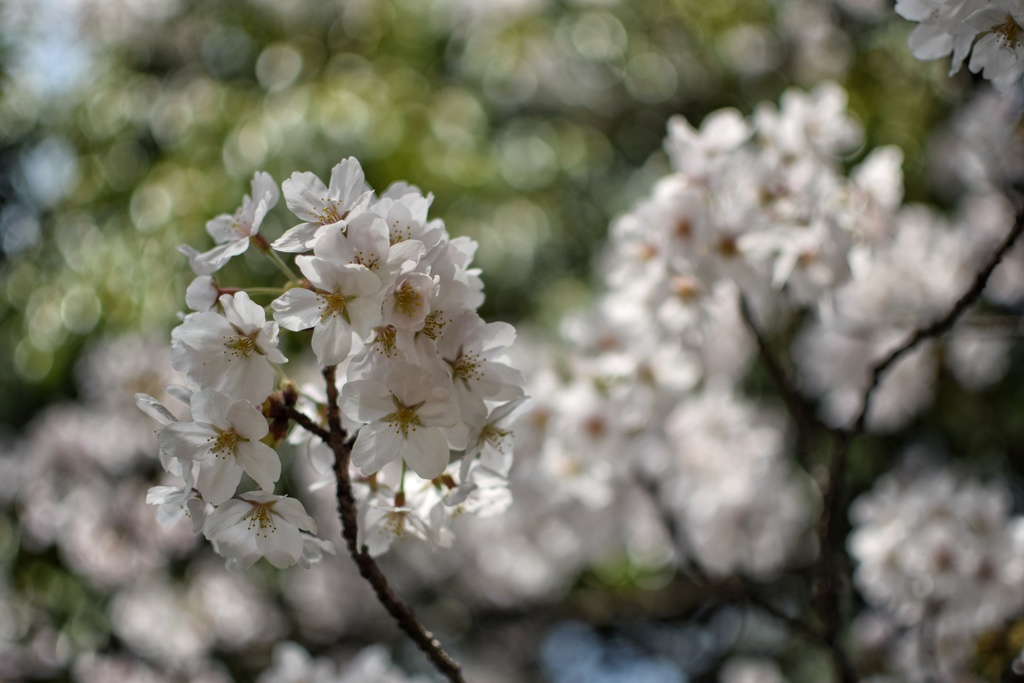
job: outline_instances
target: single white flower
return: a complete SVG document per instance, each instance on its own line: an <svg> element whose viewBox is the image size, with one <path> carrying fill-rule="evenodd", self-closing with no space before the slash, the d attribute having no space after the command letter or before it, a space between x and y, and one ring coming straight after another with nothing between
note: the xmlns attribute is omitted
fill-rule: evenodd
<svg viewBox="0 0 1024 683"><path fill-rule="evenodd" d="M160 431L159 440L161 451L183 463L182 470L190 468L190 462L198 462L200 470L195 485L205 500L215 506L234 496L243 471L250 475L263 490L272 491L281 471L280 459L274 450L260 441L268 432L268 424L261 411L246 400L234 400L216 391L200 391L192 394L191 407L193 422L173 422Z"/></svg>
<svg viewBox="0 0 1024 683"><path fill-rule="evenodd" d="M294 331L313 328L312 347L321 366L336 365L347 358L351 349L353 334L364 339L380 321L383 289L379 278L366 266L350 264L339 264L317 257L299 256L295 261L316 291L303 288L290 289L272 303L275 318L282 327Z"/></svg>
<svg viewBox="0 0 1024 683"><path fill-rule="evenodd" d="M429 208L433 200L433 194L423 196L419 188L402 183L395 183L385 191L381 197L370 209L385 220L388 227L390 244L394 246L408 240L421 242L428 251L447 237L443 222L438 219L428 221L427 216Z"/></svg>
<svg viewBox="0 0 1024 683"><path fill-rule="evenodd" d="M229 559L229 568L242 568L250 566L264 556L275 567L284 568L300 562L303 556L304 542L300 529L316 533L316 524L298 500L261 491L243 493L240 498L227 501L209 515L203 533L213 544L218 553Z"/></svg>
<svg viewBox="0 0 1024 683"><path fill-rule="evenodd" d="M451 519L444 508L437 487L433 486L415 487L408 490L396 490L384 483L394 471L378 474L376 486L372 490L359 492L359 543L366 546L371 555L376 556L386 552L394 541L403 541L410 535L438 547L451 547L452 535L449 528Z"/></svg>
<svg viewBox="0 0 1024 683"><path fill-rule="evenodd" d="M407 240L393 245L389 244L388 227L384 220L375 213L366 211L355 214L347 220L323 228L317 233L313 255L338 264L354 264L364 266L376 273L384 286L389 286L407 261L417 262L425 253L425 246L417 240Z"/></svg>
<svg viewBox="0 0 1024 683"><path fill-rule="evenodd" d="M973 45L968 66L973 73L981 72L984 78L992 81L995 86L1001 90L1006 90L1013 84L1019 81L1024 73L1024 13L1018 2L1007 0L996 0L993 5L972 13L964 22L964 26L982 35Z"/></svg>
<svg viewBox="0 0 1024 683"><path fill-rule="evenodd" d="M206 225L207 231L218 246L204 253L199 253L187 246L178 249L188 257L193 271L199 275L210 275L220 269L233 257L244 253L248 248L251 239L258 234L264 218L279 200L279 191L273 178L267 172L256 172L251 182L251 196L246 195L241 206L232 214L223 214L209 221Z"/></svg>
<svg viewBox="0 0 1024 683"><path fill-rule="evenodd" d="M215 390L259 404L270 395L274 384L274 371L270 363L285 363L287 359L278 348L278 323L266 321L265 309L251 301L247 293L239 292L233 295L225 294L218 299L225 315L214 312L194 313L186 316L182 324L172 331L172 364L175 369L185 373L190 383L199 388Z"/></svg>
<svg viewBox="0 0 1024 683"><path fill-rule="evenodd" d="M519 371L511 367L506 351L515 340L516 332L512 325L501 322L485 323L475 311L468 311L459 316L445 331L437 346L438 352L447 364L451 375L462 418L467 423L476 427L483 426L487 419L487 408L484 401L507 401L522 395L525 379Z"/></svg>
<svg viewBox="0 0 1024 683"><path fill-rule="evenodd" d="M466 482L470 462L477 460L482 467L507 479L511 468L513 456L513 436L512 424L521 417L519 409L525 402L528 397L522 396L511 401L492 407L483 426L471 428L469 439L460 474L460 481Z"/></svg>
<svg viewBox="0 0 1024 683"><path fill-rule="evenodd" d="M161 486L151 487L147 493L146 504L158 506L157 515L157 520L162 526L169 527L174 525L186 515L190 518L193 532L197 533L202 529L205 522L207 503L198 496L196 490L187 482L183 487Z"/></svg>
<svg viewBox="0 0 1024 683"><path fill-rule="evenodd" d="M313 247L319 230L323 226L335 224L345 219L351 212L365 208L371 200L372 196L359 163L354 157L349 157L335 166L332 170L329 188L313 172L295 173L282 184L287 207L304 222L288 230L271 245L275 250L294 253L307 251Z"/></svg>
<svg viewBox="0 0 1024 683"><path fill-rule="evenodd" d="M454 427L459 421L459 412L448 383L420 367L400 360L387 375L384 382L369 379L350 381L342 388L342 408L350 418L366 424L359 430L352 454L352 462L366 474L372 474L391 461L401 457L421 478L432 479L441 474L449 463L450 453L448 441L441 428Z"/></svg>
<svg viewBox="0 0 1024 683"><path fill-rule="evenodd" d="M399 273L384 299L382 312L384 324L403 330L418 330L423 328L427 315L431 312L432 302L439 284L430 276L411 267ZM407 265L413 265L411 261Z"/></svg>

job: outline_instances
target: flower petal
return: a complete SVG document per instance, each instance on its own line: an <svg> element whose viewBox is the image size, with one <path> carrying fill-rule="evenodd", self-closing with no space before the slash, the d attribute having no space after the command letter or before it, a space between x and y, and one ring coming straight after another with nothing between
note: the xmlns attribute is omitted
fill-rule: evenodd
<svg viewBox="0 0 1024 683"><path fill-rule="evenodd" d="M324 300L314 292L303 288L295 288L287 291L271 303L275 319L281 327L293 331L297 331L313 327L319 321L325 307Z"/></svg>
<svg viewBox="0 0 1024 683"><path fill-rule="evenodd" d="M361 428L352 451L352 462L366 475L375 473L382 467L397 458L405 440L396 428L382 423L372 423Z"/></svg>
<svg viewBox="0 0 1024 683"><path fill-rule="evenodd" d="M430 480L440 475L449 464L450 456L447 440L438 428L420 428L411 431L400 452L401 456L420 477Z"/></svg>
<svg viewBox="0 0 1024 683"><path fill-rule="evenodd" d="M281 471L281 461L276 451L262 442L257 441L238 444L236 451L237 460L244 470L263 490L272 492L276 483L280 477Z"/></svg>

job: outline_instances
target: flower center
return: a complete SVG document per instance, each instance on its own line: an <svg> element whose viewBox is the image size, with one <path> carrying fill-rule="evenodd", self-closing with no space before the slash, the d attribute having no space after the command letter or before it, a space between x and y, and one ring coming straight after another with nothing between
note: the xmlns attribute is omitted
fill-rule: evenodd
<svg viewBox="0 0 1024 683"><path fill-rule="evenodd" d="M214 455L219 458L227 457L229 455L234 456L237 444L248 440L242 437L234 431L228 431L226 432L221 432L215 437L211 437L207 440L213 442L211 450Z"/></svg>
<svg viewBox="0 0 1024 683"><path fill-rule="evenodd" d="M740 253L736 236L726 234L720 237L716 246L716 250L721 257L728 260L738 257Z"/></svg>
<svg viewBox="0 0 1024 683"><path fill-rule="evenodd" d="M249 522L248 527L250 531L255 530L257 535L268 536L276 531L276 527L273 520L273 516L269 505L264 503L256 503L249 501L253 508L248 516Z"/></svg>
<svg viewBox="0 0 1024 683"><path fill-rule="evenodd" d="M689 276L681 275L673 278L670 285L672 293L683 302L691 302L698 298L700 291L700 283L694 278Z"/></svg>
<svg viewBox="0 0 1024 683"><path fill-rule="evenodd" d="M385 417L384 421L396 428L396 433L401 433L404 438L408 438L410 431L415 432L422 424L416 412L416 407L409 407L402 404L395 399L397 409L395 412Z"/></svg>
<svg viewBox="0 0 1024 683"><path fill-rule="evenodd" d="M480 367L479 354L471 353L463 353L453 362L449 362L452 368L454 377L458 378L468 383L471 380L479 380L483 377Z"/></svg>
<svg viewBox="0 0 1024 683"><path fill-rule="evenodd" d="M443 317L443 311L434 311L427 315L424 321L423 327L420 331L429 338L436 340L450 320Z"/></svg>
<svg viewBox="0 0 1024 683"><path fill-rule="evenodd" d="M364 266L372 271L376 271L379 270L380 255L372 253L368 255L361 250L355 250L353 263Z"/></svg>
<svg viewBox="0 0 1024 683"><path fill-rule="evenodd" d="M231 355L247 357L256 349L256 342L255 340L256 332L251 335L240 335L229 337L229 341L226 343L226 347L231 351Z"/></svg>
<svg viewBox="0 0 1024 683"><path fill-rule="evenodd" d="M397 220L391 223L389 234L389 243L391 247L401 242L411 239L411 227L408 225L403 225Z"/></svg>
<svg viewBox="0 0 1024 683"><path fill-rule="evenodd" d="M396 342L397 328L389 325L375 328L375 344L378 352L389 358L394 357Z"/></svg>
<svg viewBox="0 0 1024 683"><path fill-rule="evenodd" d="M252 230L252 225L243 215L242 209L238 209L233 216L233 221L230 228L241 237L251 236Z"/></svg>
<svg viewBox="0 0 1024 683"><path fill-rule="evenodd" d="M321 315L321 320L324 320L334 315L340 315L346 322L350 322L346 307L348 299L342 293L331 293L327 294L321 293L320 296L324 305L324 309Z"/></svg>
<svg viewBox="0 0 1024 683"><path fill-rule="evenodd" d="M482 430L480 438L487 443L500 453L504 454L506 452L507 438L511 435L511 431L500 428L493 424L487 424Z"/></svg>
<svg viewBox="0 0 1024 683"><path fill-rule="evenodd" d="M312 212L321 225L329 225L341 221L345 216L340 214L338 206L331 200L325 198L321 200L324 205L322 209Z"/></svg>
<svg viewBox="0 0 1024 683"><path fill-rule="evenodd" d="M382 523L382 528L393 536L400 539L405 538L406 534L405 524L406 520L407 512L403 510L394 510L386 513L385 519Z"/></svg>
<svg viewBox="0 0 1024 683"><path fill-rule="evenodd" d="M399 312L408 317L413 317L423 304L421 294L408 282L404 282L402 286L395 291L395 307Z"/></svg>
<svg viewBox="0 0 1024 683"><path fill-rule="evenodd" d="M1021 37L1022 27L1014 20L1012 16L1007 15L1005 21L1001 24L992 27L992 31L997 34L997 41L1009 49L1015 49L1019 47L1021 43Z"/></svg>

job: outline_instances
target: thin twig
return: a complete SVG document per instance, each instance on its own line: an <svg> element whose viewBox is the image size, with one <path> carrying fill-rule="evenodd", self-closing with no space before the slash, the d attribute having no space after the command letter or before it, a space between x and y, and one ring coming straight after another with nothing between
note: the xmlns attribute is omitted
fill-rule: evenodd
<svg viewBox="0 0 1024 683"><path fill-rule="evenodd" d="M357 512L349 471L349 463L353 440L348 437L341 424L334 365L328 366L323 372L327 387L327 410L328 430L324 430L300 413L289 414L297 423L324 439L336 456L335 469L337 481L337 496L343 536L350 553L361 574L371 585L379 601L397 622L400 627L428 657L433 665L452 683L465 683L460 666L442 647L439 641L419 622L412 609L397 596L379 566L369 553L366 545L359 547Z"/></svg>
<svg viewBox="0 0 1024 683"><path fill-rule="evenodd" d="M294 408L290 407L284 409L286 415L292 420L311 433L319 437L327 443L330 439L330 432L324 429L304 414Z"/></svg>
<svg viewBox="0 0 1024 683"><path fill-rule="evenodd" d="M693 545L685 531L678 522L675 513L667 507L662 500L658 483L650 477L640 472L634 472L634 479L640 488L645 492L657 511L659 518L675 548L678 555L678 567L688 579L696 585L703 586L709 584L709 578L700 566L693 561Z"/></svg>
<svg viewBox="0 0 1024 683"><path fill-rule="evenodd" d="M853 425L849 430L854 436L863 429L873 396L883 377L892 365L904 355L928 339L938 337L951 330L962 315L979 299L995 269L1018 240L1024 230L1024 208L1016 214L1014 225L986 262L982 269L978 271L972 284L945 314L927 326L919 328L885 358L873 367L870 382L864 394L860 411Z"/></svg>
<svg viewBox="0 0 1024 683"><path fill-rule="evenodd" d="M795 633L818 645L829 646L822 634L812 626L798 618L788 615L756 594L751 587L741 582L716 582L709 577L700 566L692 561L692 544L671 510L664 505L659 494L659 487L656 481L641 473L634 473L634 478L640 488L646 492L657 510L662 523L680 554L680 568L690 581L710 596L714 595L735 602L745 602L762 610L791 629Z"/></svg>
<svg viewBox="0 0 1024 683"><path fill-rule="evenodd" d="M820 646L828 648L829 644L818 630L797 617L789 615L762 598L752 593L747 589L740 597L752 605L760 609L787 626L791 631Z"/></svg>
<svg viewBox="0 0 1024 683"><path fill-rule="evenodd" d="M830 650L839 680L846 683L856 680L839 638L839 602L829 598L840 595L839 570L835 567L829 540L829 506L825 504L819 526L821 553L821 567L816 578L821 595L830 595L821 604L825 629L823 634L798 620L788 625L795 631ZM746 298L741 295L739 303L742 317L757 343L760 360L765 366L782 396L797 428L797 450L800 462L809 455L811 433L816 429L833 431L819 420L811 407L799 392L789 374L775 356L766 338L755 321ZM776 610L769 604L762 601L756 604L777 618L786 618L784 614Z"/></svg>
<svg viewBox="0 0 1024 683"><path fill-rule="evenodd" d="M827 479L824 483L824 505L819 531L821 547L819 576L827 638L833 644L836 652L841 653L840 633L841 611L841 584L847 561L841 538L837 538L837 522L844 508L844 478L851 442L864 431L874 395L885 376L898 360L924 342L949 332L968 309L978 301L995 269L1024 233L1024 207L1016 215L1013 226L977 272L970 286L946 313L929 324L916 329L898 346L872 367L868 385L864 391L859 412L847 428L833 431L833 449ZM844 657L835 659L838 672L843 682L856 680Z"/></svg>
<svg viewBox="0 0 1024 683"><path fill-rule="evenodd" d="M936 645L937 634L927 627L936 623L939 612L939 605L930 600L925 606L925 610L918 628L918 652L919 666L926 683L939 683L940 679L939 668L937 662Z"/></svg>
<svg viewBox="0 0 1024 683"><path fill-rule="evenodd" d="M741 294L739 302L742 317L748 329L754 337L758 347L759 357L771 376L776 387L781 394L787 408L795 423L797 431L796 437L797 443L798 462L806 466L810 450L810 436L815 428L828 429L818 418L814 409L798 390L790 374L775 355L762 331L754 319L746 297Z"/></svg>

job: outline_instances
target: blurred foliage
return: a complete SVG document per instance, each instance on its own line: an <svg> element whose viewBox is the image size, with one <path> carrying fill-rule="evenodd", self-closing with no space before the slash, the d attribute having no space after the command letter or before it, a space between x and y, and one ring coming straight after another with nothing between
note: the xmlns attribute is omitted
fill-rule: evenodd
<svg viewBox="0 0 1024 683"><path fill-rule="evenodd" d="M927 196L921 172L925 132L943 118L965 82L946 79L945 65L917 63L905 48L909 27L877 3L847 2L845 7L795 0L695 3L673 0L631 2L388 0L306 3L288 0L145 2L82 0L68 13L60 2L19 1L4 7L0 131L0 421L20 425L46 401L71 392L70 371L84 341L100 332L140 329L163 335L175 321L190 274L174 247L183 242L207 249L204 222L237 206L255 169L268 170L279 182L296 170L325 175L340 158L356 155L375 189L402 178L436 195L432 215L444 218L451 232L479 240L477 260L487 282L488 318L557 320L560 312L586 295L587 273L612 217L642 193L667 163L658 151L669 116L680 112L694 122L723 105L747 111L758 101L776 99L784 88L834 77L850 88L852 109L866 122L869 144L897 143L906 150L909 195ZM251 253L227 271L230 284L247 284L273 272ZM263 229L273 238L292 222L282 201Z"/></svg>
<svg viewBox="0 0 1024 683"><path fill-rule="evenodd" d="M849 90L852 109L867 128L865 148L894 143L904 149L907 197L949 204L929 184L924 169L928 133L941 125L972 83L966 73L950 80L945 62L918 63L905 47L911 25L893 16L889 3L872 0L723 0L707 3L678 0L246 0L6 0L0 14L0 425L21 426L45 404L72 395L75 358L91 339L108 332L143 330L165 341L191 277L177 244L208 248L205 221L237 207L255 170L268 170L279 183L297 170L326 175L342 157L357 156L376 190L404 179L436 195L432 216L444 218L450 231L480 241L476 259L488 287L484 317L558 325L562 312L588 297L589 272L612 219L643 194L668 166L660 148L668 118L679 113L696 124L709 112L729 105L748 113L762 101L775 101L785 89L835 78ZM15 527L0 515L0 558L27 606L52 615L79 650L100 649L112 636L104 597L66 569L55 551L20 550ZM951 452L970 453L980 471L1001 471L1023 462L1024 424L1017 416L1019 356L1008 379L984 394L970 394L941 381L932 418L944 423ZM573 594L579 614L610 619L618 598L651 607L668 575L617 557L583 576ZM858 443L849 482L854 494L869 486L903 445L875 437ZM224 284L247 285L278 276L252 249L224 270ZM821 662L804 649L790 667L795 680L820 680ZM295 222L281 201L264 226L271 239ZM769 386L767 377L754 374L753 386ZM913 438L928 433L927 425L914 425Z"/></svg>

